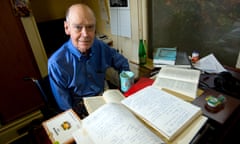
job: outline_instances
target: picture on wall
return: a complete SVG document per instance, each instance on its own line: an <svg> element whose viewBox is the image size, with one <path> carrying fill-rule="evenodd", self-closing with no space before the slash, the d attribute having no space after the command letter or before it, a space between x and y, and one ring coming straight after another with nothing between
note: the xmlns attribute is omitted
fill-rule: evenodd
<svg viewBox="0 0 240 144"><path fill-rule="evenodd" d="M128 0L110 0L110 7L128 7Z"/></svg>

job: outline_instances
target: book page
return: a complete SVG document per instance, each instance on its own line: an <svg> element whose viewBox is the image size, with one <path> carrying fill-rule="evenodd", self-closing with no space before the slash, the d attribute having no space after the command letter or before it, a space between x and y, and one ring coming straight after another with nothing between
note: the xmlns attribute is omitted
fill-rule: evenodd
<svg viewBox="0 0 240 144"><path fill-rule="evenodd" d="M101 106L105 104L106 103L120 103L121 100L125 98L121 92L117 89L110 89L106 90L103 94L103 96L84 97L83 100L86 108L88 112L88 113L92 113L93 112Z"/></svg>
<svg viewBox="0 0 240 144"><path fill-rule="evenodd" d="M196 135L201 136L201 133L199 133L200 130L204 125L207 121L209 119L205 116L200 115L197 119L193 121L189 127L188 127L177 137L176 138L172 143L175 144L175 143L178 144L190 144L193 139Z"/></svg>
<svg viewBox="0 0 240 144"><path fill-rule="evenodd" d="M193 99L195 99L197 95L198 83L200 75L200 71L191 69L176 68L170 67L165 67L161 69L156 78L153 84L154 85L160 88L165 88L170 90L175 91L182 94L192 98Z"/></svg>
<svg viewBox="0 0 240 144"><path fill-rule="evenodd" d="M81 128L82 124L81 125L81 121L75 112L71 109L61 113L54 117L48 120L43 122L43 126L47 133L52 143L57 143L55 142L61 143L65 143L73 141L73 138L72 133L77 130Z"/></svg>
<svg viewBox="0 0 240 144"><path fill-rule="evenodd" d="M76 144L95 144L91 138L88 134L86 130L82 128L78 130L73 133L73 136Z"/></svg>
<svg viewBox="0 0 240 144"><path fill-rule="evenodd" d="M121 90L115 89L110 89L106 90L103 94L104 100L105 98L106 103L120 103L122 99L123 100L125 98L124 95L119 91Z"/></svg>
<svg viewBox="0 0 240 144"><path fill-rule="evenodd" d="M177 92L173 90L171 90L164 88L162 88L160 89L171 94L184 100L188 102L193 102L196 97L187 96L187 95ZM197 91L197 96L198 96L202 95L204 91L198 88Z"/></svg>
<svg viewBox="0 0 240 144"><path fill-rule="evenodd" d="M171 140L177 135L190 123L198 116L201 114L201 109L198 107L187 102L168 93L163 91L156 87L152 86L149 86L139 91L127 98L122 101L122 103L142 118L154 128L158 131L169 140Z"/></svg>
<svg viewBox="0 0 240 144"><path fill-rule="evenodd" d="M89 114L90 114L100 107L101 106L105 104L107 102L105 101L103 96L94 96L92 97L85 97L83 98L84 104Z"/></svg>
<svg viewBox="0 0 240 144"><path fill-rule="evenodd" d="M94 143L105 144L156 144L160 144L164 142L158 137L158 136L153 133L142 123L125 107L121 104L113 103L107 103L95 111L90 115L83 120L83 126L86 130L93 141Z"/></svg>
<svg viewBox="0 0 240 144"><path fill-rule="evenodd" d="M156 79L153 84L154 85L160 88L163 88L167 89L172 90L185 95L194 99L195 99L197 95L197 91L198 85L196 84L190 83L192 82L182 81L178 81L173 79L161 78L160 77Z"/></svg>
<svg viewBox="0 0 240 144"><path fill-rule="evenodd" d="M158 74L158 77L165 78L173 79L177 80L188 81L194 83L198 83L198 82L200 75L200 71L198 70L190 69L186 69L174 67L169 66L171 67L165 67L160 70Z"/></svg>

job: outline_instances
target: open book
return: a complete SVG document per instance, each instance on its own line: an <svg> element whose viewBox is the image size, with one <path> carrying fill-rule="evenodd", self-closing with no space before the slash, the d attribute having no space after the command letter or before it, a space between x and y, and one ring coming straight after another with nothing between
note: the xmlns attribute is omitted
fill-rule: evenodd
<svg viewBox="0 0 240 144"><path fill-rule="evenodd" d="M199 108L183 100L165 92L153 86L149 86L142 89L125 99L123 95L118 89L105 91L103 96L91 97L85 99L85 103L89 108L93 105L92 112L89 116L84 119L80 120L74 111L70 109L42 123L52 143L67 143L75 141L78 144L95 144L99 143L110 144L114 143L129 144L142 144L149 143L147 144L176 143L190 143L193 138L205 123L207 118L201 115L201 112ZM103 101L97 107L93 104L97 101Z"/></svg>
<svg viewBox="0 0 240 144"><path fill-rule="evenodd" d="M114 103L107 103L82 120L83 129L81 129L73 134L77 144L161 144L165 143L156 135L145 125L140 121L137 118L134 114L130 112L127 108L120 104Z"/></svg>
<svg viewBox="0 0 240 144"><path fill-rule="evenodd" d="M187 129L195 127L195 131L191 133L191 138L187 140L191 139L205 122L207 120L202 115L201 108L200 108L185 101L166 92L165 92L158 88L153 86L147 86L130 96L126 98L117 90L110 90L112 94L108 93L104 93L102 97L95 97L98 99L95 101L93 101L94 97L84 99L87 109L94 105L93 102L100 100L103 105L98 108L96 107L92 108L89 116L83 120L83 127L85 128L84 123L89 123L86 125L88 134L90 137L94 137L90 139L96 139L98 131L97 130L101 124L101 131L104 131L115 125L122 125L124 120L124 122L129 121L128 124L124 124L124 126L128 125L128 128L134 128L137 130L134 126L130 126L134 123L138 124L140 122L145 125L154 133L161 138L164 142L168 142L172 141L174 142L179 141L187 137L186 135L190 135L186 131ZM113 109L118 109L122 112L116 117L114 117ZM114 103L108 103L108 98L113 99L115 98L121 101L114 101ZM128 115L131 113L137 117L135 119L130 116L125 116L125 113L129 113ZM128 132L124 132L117 127L121 131L121 135L125 134L128 135ZM112 127L112 130L107 131L114 131ZM107 125L105 127L103 123ZM90 127L91 124L94 127ZM129 122L131 121L136 121L134 122ZM138 137L141 138L142 136Z"/></svg>
<svg viewBox="0 0 240 144"><path fill-rule="evenodd" d="M187 101L193 101L197 96L198 84L200 76L200 72L199 70L191 69L186 69L174 67L163 67L159 72L154 82L153 81L153 85L170 92L175 93L174 95L176 95Z"/></svg>
<svg viewBox="0 0 240 144"><path fill-rule="evenodd" d="M103 96L88 97L84 97L83 100L86 108L88 112L88 113L92 113L93 112L101 106L105 104L106 103L121 103L119 102L125 98L123 94L117 89L108 89L106 90L105 90L103 94L101 95Z"/></svg>

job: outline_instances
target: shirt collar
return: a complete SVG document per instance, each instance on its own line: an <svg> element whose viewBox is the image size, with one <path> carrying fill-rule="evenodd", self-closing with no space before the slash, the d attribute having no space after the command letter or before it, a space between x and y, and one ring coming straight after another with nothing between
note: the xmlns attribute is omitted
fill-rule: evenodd
<svg viewBox="0 0 240 144"><path fill-rule="evenodd" d="M70 38L67 44L69 49L72 54L76 56L80 61L81 57L85 57L83 58L86 59L86 56L82 55L80 51L73 45L71 40ZM88 58L89 57L91 57L93 55L92 48L91 46L90 50Z"/></svg>

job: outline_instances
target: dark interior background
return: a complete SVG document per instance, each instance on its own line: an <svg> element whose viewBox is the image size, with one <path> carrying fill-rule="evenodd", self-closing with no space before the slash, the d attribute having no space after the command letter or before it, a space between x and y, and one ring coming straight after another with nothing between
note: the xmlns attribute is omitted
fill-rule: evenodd
<svg viewBox="0 0 240 144"><path fill-rule="evenodd" d="M221 64L235 67L240 47L240 0L204 0L200 1L192 0L152 0L148 2L148 7L149 31L148 36L149 38L148 55L151 59L154 48L161 47L170 47L177 46L178 50L182 51L186 51L190 56L193 50L199 51L201 57L205 56L211 53L213 53L218 60L219 60Z"/></svg>
<svg viewBox="0 0 240 144"><path fill-rule="evenodd" d="M54 19L49 21L39 22L37 24L38 29L46 52L48 57L50 57L52 53L62 46L62 44L68 40L69 38L70 37L65 34L64 26L64 22L65 18L60 18L62 19Z"/></svg>

